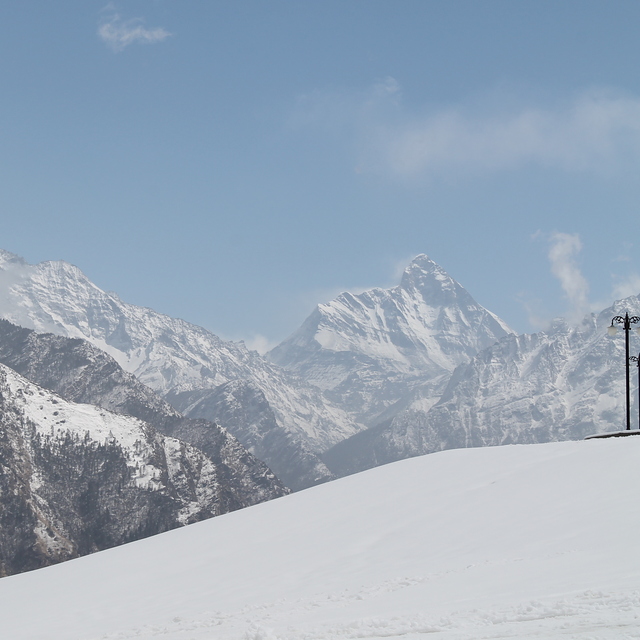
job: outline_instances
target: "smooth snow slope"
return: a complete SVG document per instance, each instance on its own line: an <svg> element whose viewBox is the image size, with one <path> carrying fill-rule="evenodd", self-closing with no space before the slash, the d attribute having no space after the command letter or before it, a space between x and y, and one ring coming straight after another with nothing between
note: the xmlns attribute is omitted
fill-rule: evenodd
<svg viewBox="0 0 640 640"><path fill-rule="evenodd" d="M437 638L456 639L503 638L640 638L640 507L637 494L640 478L640 437L627 438L447 451L388 465L185 528L49 568L0 580L1 637L13 640L83 640L141 638L172 640L237 639L247 640L355 638Z"/></svg>

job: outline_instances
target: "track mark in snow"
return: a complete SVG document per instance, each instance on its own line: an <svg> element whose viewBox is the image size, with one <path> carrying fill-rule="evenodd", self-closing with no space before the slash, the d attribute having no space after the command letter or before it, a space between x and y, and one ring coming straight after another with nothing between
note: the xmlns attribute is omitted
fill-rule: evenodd
<svg viewBox="0 0 640 640"><path fill-rule="evenodd" d="M333 594L293 601L286 599L267 604L252 606L230 613L212 612L195 619L175 617L163 625L148 626L103 636L99 640L127 640L135 638L164 638L168 640L223 640L374 640L380 638L415 640L434 635L445 640L507 640L511 638L528 638L544 640L640 640L640 592L621 594L587 591L574 597L548 601L533 600L509 607L453 611L444 616L430 616L426 613L356 618L339 624L319 624L309 619L320 608L326 608L328 618L338 609L351 605L356 601L419 585L428 579L415 577L390 580L379 585L351 593L346 590L337 595Z"/></svg>

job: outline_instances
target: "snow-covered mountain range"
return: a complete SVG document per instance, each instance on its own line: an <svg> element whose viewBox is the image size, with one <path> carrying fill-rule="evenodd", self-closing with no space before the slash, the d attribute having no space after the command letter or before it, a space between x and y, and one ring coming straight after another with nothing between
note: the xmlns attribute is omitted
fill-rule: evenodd
<svg viewBox="0 0 640 640"><path fill-rule="evenodd" d="M47 262L33 266L6 252L0 252L0 315L22 325L67 336L82 337L113 356L126 370L161 394L166 402L196 421L163 429L165 434L180 437L208 452L208 431L197 426L197 420L216 421L230 430L251 452L268 464L287 486L297 490L339 476L395 460L449 448L579 438L589 432L618 429L622 420L622 340L610 341L604 332L613 314L640 311L637 297L626 300L573 328L559 319L548 331L517 337L502 320L473 300L469 293L426 255L417 256L406 269L399 285L390 289L375 289L356 295L345 293L316 309L298 330L264 358L241 343L226 342L198 326L123 302L114 294L103 292L74 267L64 262Z"/></svg>
<svg viewBox="0 0 640 640"><path fill-rule="evenodd" d="M14 255L0 251L0 316L22 326L86 340L113 356L121 366L164 397L186 416L222 422L254 455L265 461L288 486L296 490L335 477L322 460L322 455L342 441L398 413L419 387L423 403L436 403L454 367L510 332L505 323L475 302L465 289L425 255L418 256L406 269L398 286L388 290L376 289L355 296L346 293L328 304L320 305L298 332L270 353L266 360L240 343L226 342L198 326L123 302L114 294L102 291L73 266L61 261L29 265ZM183 429L178 435L206 448L202 435Z"/></svg>
<svg viewBox="0 0 640 640"><path fill-rule="evenodd" d="M514 443L532 443L583 438L592 433L617 430L625 428L624 341L623 336L611 337L606 333L613 317L640 314L640 298L632 295L597 314L590 314L577 327L557 319L548 330L532 334L510 335L482 351L467 363L456 368L438 402L424 404L417 388L413 400L390 420L340 443L325 455L325 460L335 473L342 475L401 459L450 448L473 447ZM637 370L634 366L632 388L632 429L638 429ZM631 344L636 354L640 348L640 339L631 331Z"/></svg>
<svg viewBox="0 0 640 640"><path fill-rule="evenodd" d="M640 437L522 446L490 446L577 439L594 432L619 430L624 425L624 337L606 335L613 316L640 313L640 296L631 296L573 326L559 319L547 331L517 336L426 256L417 256L396 288L342 296L318 308L298 331L264 359L241 344L225 342L200 327L125 303L89 282L78 269L60 261L33 266L8 253L0 253L0 315L24 326L0 320L0 574L6 575L72 558L162 531L166 533L46 570L0 579L2 631L14 640L135 637L250 639L417 637L430 633L453 639L513 637L578 638L634 636L640 633L634 536L639 524L632 503ZM270 471L213 419L230 428L242 442L280 466L280 475L295 489L386 463L411 458L290 496ZM249 508L205 522L201 520L251 504ZM637 425L639 402L633 396L633 427ZM640 340L632 333L632 353L637 353Z"/></svg>
<svg viewBox="0 0 640 640"><path fill-rule="evenodd" d="M261 401L254 404L255 413L242 409L244 423L239 430L232 419L226 425L252 453L267 463L289 487L299 489L334 477L318 457L322 452L361 429L344 411L327 401L320 390L287 373L239 343L224 341L202 328L148 309L125 303L115 294L105 292L89 281L79 269L62 261L29 265L20 258L5 251L0 251L0 316L20 326L73 338L82 338L108 353L125 369L162 396L170 394L177 409L188 414L191 406L198 403L198 417L219 421L216 415L202 415L202 406L210 406L206 402L196 403L198 394L207 399L211 390L229 382L244 383ZM218 407L227 398L232 406L222 408L230 415L239 415L234 394L219 395ZM275 420L276 438L268 437L260 428L264 422ZM263 407L267 413L266 417L259 412Z"/></svg>

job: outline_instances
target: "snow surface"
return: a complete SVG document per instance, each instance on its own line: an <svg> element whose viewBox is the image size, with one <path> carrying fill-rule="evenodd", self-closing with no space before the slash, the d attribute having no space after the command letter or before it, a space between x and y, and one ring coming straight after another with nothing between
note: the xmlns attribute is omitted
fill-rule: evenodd
<svg viewBox="0 0 640 640"><path fill-rule="evenodd" d="M168 533L52 567L0 580L1 637L13 640L118 640L131 638L274 640L372 638L442 638L450 640L493 638L596 639L640 637L640 513L636 488L640 479L640 437L458 450L454 450L398 462Z"/></svg>

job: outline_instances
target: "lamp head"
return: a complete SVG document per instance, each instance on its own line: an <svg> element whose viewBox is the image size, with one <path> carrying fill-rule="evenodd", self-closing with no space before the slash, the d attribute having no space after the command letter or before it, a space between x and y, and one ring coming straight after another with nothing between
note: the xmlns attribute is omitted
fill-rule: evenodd
<svg viewBox="0 0 640 640"><path fill-rule="evenodd" d="M612 324L608 329L608 335L613 337L614 336L616 335L618 330L616 326Z"/></svg>

